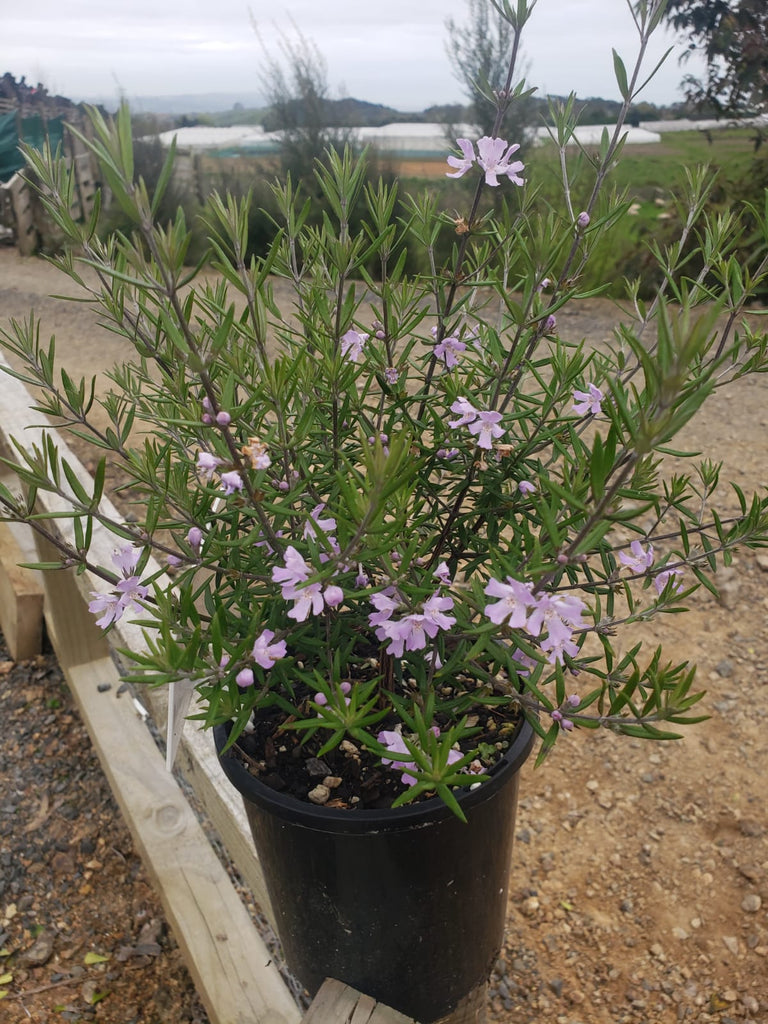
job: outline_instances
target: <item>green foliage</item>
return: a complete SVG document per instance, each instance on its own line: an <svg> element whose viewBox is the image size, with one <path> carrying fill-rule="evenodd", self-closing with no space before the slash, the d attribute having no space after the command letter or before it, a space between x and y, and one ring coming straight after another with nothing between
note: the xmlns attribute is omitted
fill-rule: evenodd
<svg viewBox="0 0 768 1024"><path fill-rule="evenodd" d="M749 260L738 255L744 229L737 211L711 212L714 177L704 170L689 170L680 189L675 233L648 246L656 281L649 298L641 281L627 281L623 320L605 351L567 344L557 336L557 314L604 286L604 264L593 288L590 269L621 225L631 199L615 184L624 122L642 80L639 67L622 68L623 116L594 152L574 148L575 98L551 105L556 161L548 181L533 167L527 186L491 185L473 161L449 217L433 194L405 195L396 182L370 179L363 159L346 147L315 162L312 191L288 177L271 189L272 237L254 252L252 196L217 192L201 218L216 277L186 265L193 238L182 210L164 221L159 214L170 182L170 156L150 189L138 169L127 108L112 123L94 112L91 148L129 226L105 239L70 216L70 173L55 153L28 153L48 209L72 245L58 262L133 353L112 375L112 394L98 399L93 384L56 370L54 342L42 345L34 318L0 331L0 342L15 358L13 374L39 391L38 408L118 461L130 480L135 519L114 518L101 510L106 461L86 487L47 437L41 448L2 459L27 488L23 499L0 486L0 506L7 519L28 521L59 548L62 565L93 573L102 588L92 607L107 627L125 613L142 616L148 648L135 656L131 678L158 685L194 679L207 725L232 718L235 736L255 710L277 710L304 735L323 735L323 750L350 738L380 756L393 748L375 730L398 723L401 756L416 782L401 800L434 790L456 811L453 788L474 778L463 770L487 754L488 736L473 747L478 710L507 721L523 713L542 737L542 757L562 731L604 729L660 740L699 719L693 667L644 650L631 634L637 623L684 609L688 599L740 545L768 545L768 498L725 489L711 460L676 450L675 438L716 389L768 368L768 338L745 318L749 303L768 278L766 206L749 206L750 229L760 240ZM111 566L99 564L90 549L97 521L125 545ZM47 492L63 500L63 511L35 512L35 496ZM638 31L646 43L658 8L639 6ZM504 2L496 7L517 28L531 8ZM50 527L53 518L72 519L74 543L62 541ZM686 471L664 474L664 458L687 461ZM149 554L176 563L170 582Z"/></svg>

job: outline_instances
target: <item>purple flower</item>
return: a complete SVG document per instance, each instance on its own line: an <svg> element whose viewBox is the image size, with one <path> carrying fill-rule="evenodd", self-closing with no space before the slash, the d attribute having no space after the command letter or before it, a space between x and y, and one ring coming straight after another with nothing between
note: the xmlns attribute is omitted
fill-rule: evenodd
<svg viewBox="0 0 768 1024"><path fill-rule="evenodd" d="M399 376L399 372L396 367L387 367L385 370L385 378L387 382L390 386L395 386L398 382Z"/></svg>
<svg viewBox="0 0 768 1024"><path fill-rule="evenodd" d="M451 368L459 364L458 354L464 352L467 346L455 336L449 336L444 338L434 346L434 355L438 358L443 360L447 368ZM432 327L432 335L437 336L437 328Z"/></svg>
<svg viewBox="0 0 768 1024"><path fill-rule="evenodd" d="M242 688L246 688L254 684L254 672L249 668L244 668L236 675L235 680L238 686Z"/></svg>
<svg viewBox="0 0 768 1024"><path fill-rule="evenodd" d="M573 658L578 652L578 646L572 639L572 629L558 617L549 622L547 638L541 644L542 650L548 652L548 660L552 665L556 662L563 664L565 654Z"/></svg>
<svg viewBox="0 0 768 1024"><path fill-rule="evenodd" d="M489 450L493 447L493 439L503 436L506 431L497 425L502 418L502 413L494 411L482 411L477 413L477 419L468 425L469 432L477 436L477 443L478 447Z"/></svg>
<svg viewBox="0 0 768 1024"><path fill-rule="evenodd" d="M358 589L363 589L369 586L370 580L363 568L362 564L358 563L358 573L355 579L355 587Z"/></svg>
<svg viewBox="0 0 768 1024"><path fill-rule="evenodd" d="M630 546L631 555L624 551L619 551L619 558L620 562L634 573L645 573L652 567L654 558L654 550L652 544L647 544L645 548L639 540L634 540Z"/></svg>
<svg viewBox="0 0 768 1024"><path fill-rule="evenodd" d="M544 323L544 334L550 334L554 332L556 328L557 324L556 318L553 314L549 314Z"/></svg>
<svg viewBox="0 0 768 1024"><path fill-rule="evenodd" d="M196 555L200 555L203 539L203 531L197 526L191 527L186 536L187 543Z"/></svg>
<svg viewBox="0 0 768 1024"><path fill-rule="evenodd" d="M521 494L530 494L535 492L536 488L535 484L530 481L526 480L521 480L518 484L518 489Z"/></svg>
<svg viewBox="0 0 768 1024"><path fill-rule="evenodd" d="M450 427L455 428L474 422L480 413L466 398L460 397L453 402L451 406L451 411L457 414L457 419L448 421Z"/></svg>
<svg viewBox="0 0 768 1024"><path fill-rule="evenodd" d="M391 618L392 614L401 607L401 601L394 588L389 587L379 592L372 594L369 599L376 611L369 614L369 625L376 627L380 626Z"/></svg>
<svg viewBox="0 0 768 1024"><path fill-rule="evenodd" d="M500 599L497 603L487 605L484 610L484 614L493 622L498 625L506 624L513 629L527 628L527 621L528 609L534 605L535 601L532 592L532 584L519 582L511 577L507 577L509 583L503 583L491 577L483 592L488 596Z"/></svg>
<svg viewBox="0 0 768 1024"><path fill-rule="evenodd" d="M233 470L222 474L220 484L222 489L226 495L230 495L237 491L243 490L243 481L240 475L237 471Z"/></svg>
<svg viewBox="0 0 768 1024"><path fill-rule="evenodd" d="M227 426L231 423L231 417L229 413L225 411L220 411L216 416L216 421L217 425L223 428Z"/></svg>
<svg viewBox="0 0 768 1024"><path fill-rule="evenodd" d="M412 756L400 733L395 731L381 730L376 739L392 753L406 755L410 758ZM402 770L401 780L405 785L412 786L416 781L415 771L416 767L413 761L398 760L382 757L382 765L392 765Z"/></svg>
<svg viewBox="0 0 768 1024"><path fill-rule="evenodd" d="M590 221L590 215L585 211L581 211L576 219L576 223L579 229L583 230L589 225Z"/></svg>
<svg viewBox="0 0 768 1024"><path fill-rule="evenodd" d="M123 613L123 608L120 596L114 594L106 595L100 594L96 592L92 592L91 596L95 599L88 604L88 609L91 614L97 615L103 612L104 614L96 620L96 625L103 629L105 629L120 618Z"/></svg>
<svg viewBox="0 0 768 1024"><path fill-rule="evenodd" d="M272 572L272 579L281 585L283 598L289 599L293 597L293 591L310 576L310 568L302 556L292 545L286 549L284 556L284 567L273 567Z"/></svg>
<svg viewBox="0 0 768 1024"><path fill-rule="evenodd" d="M684 571L682 567L676 567L671 569L663 570L654 577L654 585L657 591L657 594L661 595L665 589L668 583L676 577L684 575ZM675 582L671 587L671 593L679 594L686 588L682 582Z"/></svg>
<svg viewBox="0 0 768 1024"><path fill-rule="evenodd" d="M484 169L486 184L496 187L499 183L497 179L498 174L507 175L512 183L521 187L525 181L519 177L518 172L523 170L525 165L521 161L509 162L511 156L520 148L518 144L508 146L506 140L485 136L477 142L478 158L478 164Z"/></svg>
<svg viewBox="0 0 768 1024"><path fill-rule="evenodd" d="M437 578L442 585L446 586L450 586L452 581L451 580L450 570L446 562L441 562L434 571L432 575Z"/></svg>
<svg viewBox="0 0 768 1024"><path fill-rule="evenodd" d="M336 528L337 524L335 518L331 517L324 518L320 518L325 507L325 503L320 503L314 507L309 518L304 525L303 534L304 539L313 538L318 537L317 528L327 534L333 532Z"/></svg>
<svg viewBox="0 0 768 1024"><path fill-rule="evenodd" d="M111 557L113 563L121 572L125 578L131 576L141 556L141 549L137 548L132 545L126 545L120 549L114 551Z"/></svg>
<svg viewBox="0 0 768 1024"><path fill-rule="evenodd" d="M221 465L223 460L205 451L199 451L197 458L196 467L199 474L204 482L209 482L217 468Z"/></svg>
<svg viewBox="0 0 768 1024"><path fill-rule="evenodd" d="M353 329L349 329L341 338L341 354L349 361L355 363L359 363L363 361L364 355L364 347L369 337L368 335L363 335Z"/></svg>
<svg viewBox="0 0 768 1024"><path fill-rule="evenodd" d="M327 607L335 608L343 602L344 596L342 588L335 585L329 585L324 588L323 594L324 602Z"/></svg>
<svg viewBox="0 0 768 1024"><path fill-rule="evenodd" d="M572 409L575 414L580 415L591 414L595 415L599 414L602 410L601 404L604 398L602 391L592 383L589 383L587 392L575 390L573 394L574 403Z"/></svg>
<svg viewBox="0 0 768 1024"><path fill-rule="evenodd" d="M461 158L451 155L447 156L447 161L451 167L455 168L455 172L446 172L446 176L454 178L458 178L462 176L470 169L475 158L474 146L470 140L461 138L456 140L458 146L463 154Z"/></svg>
<svg viewBox="0 0 768 1024"><path fill-rule="evenodd" d="M92 592L93 600L89 603L88 610L93 614L103 613L96 623L101 628L105 628L120 619L128 608L140 613L142 609L139 602L145 599L149 589L140 583L140 577L132 574L141 555L141 550L128 545L112 554L112 561L121 571L124 577L115 587L117 593L107 595Z"/></svg>
<svg viewBox="0 0 768 1024"><path fill-rule="evenodd" d="M179 557L173 554L168 554L166 558L167 565L174 568L179 567L182 563L183 560Z"/></svg>
<svg viewBox="0 0 768 1024"><path fill-rule="evenodd" d="M423 613L423 629L431 639L435 637L439 629L448 630L456 621L455 616L444 614L453 608L454 604L453 599L447 596L441 596L436 593L423 603L422 609Z"/></svg>
<svg viewBox="0 0 768 1024"><path fill-rule="evenodd" d="M519 676L528 676L532 670L536 669L537 661L519 648L516 648L511 656L516 663L516 671Z"/></svg>
<svg viewBox="0 0 768 1024"><path fill-rule="evenodd" d="M274 631L265 628L256 640L252 652L252 657L256 663L265 669L271 669L276 661L286 656L286 643L282 640L272 644L275 635Z"/></svg>
<svg viewBox="0 0 768 1024"><path fill-rule="evenodd" d="M451 368L459 364L459 360L457 354L466 351L466 344L455 337L446 337L434 347L434 354L439 358L443 359L447 368Z"/></svg>

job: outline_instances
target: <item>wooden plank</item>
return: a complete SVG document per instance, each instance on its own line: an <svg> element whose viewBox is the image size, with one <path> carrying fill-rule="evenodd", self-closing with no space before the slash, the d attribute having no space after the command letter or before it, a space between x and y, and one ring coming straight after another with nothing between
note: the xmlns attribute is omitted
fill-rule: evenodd
<svg viewBox="0 0 768 1024"><path fill-rule="evenodd" d="M120 678L110 658L63 668L113 792L160 898L206 1011L214 1024L296 1024L300 1014L240 899L173 776L165 771L163 759L129 697L116 698ZM113 684L109 693L99 693L97 686L106 682Z"/></svg>
<svg viewBox="0 0 768 1024"><path fill-rule="evenodd" d="M18 172L6 184L6 189L9 195L16 226L16 245L21 256L32 256L37 249L39 242L38 233L35 224L35 214L32 190Z"/></svg>
<svg viewBox="0 0 768 1024"><path fill-rule="evenodd" d="M22 661L41 653L42 643L43 601L43 587L34 571L20 567L18 563L28 561L9 524L0 522L0 625L11 656L16 661Z"/></svg>
<svg viewBox="0 0 768 1024"><path fill-rule="evenodd" d="M333 979L327 979L321 987L306 1014L302 1019L302 1024L412 1024L412 1019Z"/></svg>

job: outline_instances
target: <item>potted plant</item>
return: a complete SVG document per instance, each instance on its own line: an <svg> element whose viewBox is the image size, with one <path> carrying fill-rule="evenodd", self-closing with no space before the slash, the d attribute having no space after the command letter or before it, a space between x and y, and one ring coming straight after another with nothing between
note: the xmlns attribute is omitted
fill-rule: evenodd
<svg viewBox="0 0 768 1024"><path fill-rule="evenodd" d="M693 668L632 642L633 624L679 610L739 545L762 546L768 538L768 500L719 488L718 467L674 448L674 438L716 387L767 367L765 340L743 320L748 301L766 277L766 262L741 266L730 253L739 222L705 213L711 178L692 171L678 241L653 250L661 281L650 300L632 280L613 346L568 345L558 337L557 316L566 304L600 291L581 286L587 266L629 205L608 187L660 4L640 3L635 11L641 52L631 73L615 58L623 112L596 152L569 148L575 124L573 99L551 106L552 132L563 172L557 200L525 183L524 154L497 134L459 141L447 174L474 182L465 210L447 216L429 194L398 199L396 188L365 180L365 159L331 151L315 170L325 209L320 220L290 180L274 186L280 228L265 256L248 255L249 198L212 195L205 214L214 279L184 265L190 234L182 212L170 224L155 223L154 212L173 171L172 149L154 196L133 175L130 121L125 109L112 124L93 112L94 139L85 140L134 230L99 239L96 218L78 224L70 214L71 171L52 153L26 153L46 207L73 247L56 261L86 292L106 324L133 347L104 398L60 372L31 322L3 329L0 342L24 367L13 372L43 392L37 407L105 451L89 494L54 449L3 460L29 489L25 496L0 486L3 516L41 529L59 546L62 564L106 580L90 606L105 631L126 614L147 627L147 651L135 655L128 678L153 685L192 681L204 726L215 727L222 764L245 798L290 964L311 989L331 974L426 1022L443 1015L487 975L501 940L519 768L538 734L540 762L560 736L604 728L648 739L670 739L678 726L699 720ZM44 490L66 496L80 542L66 545L34 510L34 495ZM524 91L512 86L518 38L531 10L494 3L515 30L507 86L496 95L498 118ZM107 462L122 468L128 517L110 520L99 509ZM113 563L97 564L89 553L90 524L96 519L116 535ZM665 473L667 455L691 460L686 472ZM735 495L736 513L719 511ZM152 553L164 569L147 570Z"/></svg>

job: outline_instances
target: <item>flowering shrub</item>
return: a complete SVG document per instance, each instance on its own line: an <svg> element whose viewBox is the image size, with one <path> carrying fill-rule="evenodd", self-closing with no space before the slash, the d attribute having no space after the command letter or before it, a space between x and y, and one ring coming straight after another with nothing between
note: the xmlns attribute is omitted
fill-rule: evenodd
<svg viewBox="0 0 768 1024"><path fill-rule="evenodd" d="M82 544L59 544L63 564L84 568L115 585L111 596L96 594L90 607L104 629L128 614L148 627L148 652L136 656L130 678L158 684L192 678L208 725L231 719L237 737L257 712L279 712L284 729L299 729L319 755L350 741L403 778L400 802L435 790L456 808L452 788L476 782L504 749L509 722L524 714L540 735L542 756L561 733L602 727L649 739L674 735L674 727L695 720L694 670L630 642L619 655L613 640L654 615L678 610L738 545L762 545L768 537L768 501L733 490L740 512L719 515L718 466L692 458L685 473L664 472L674 437L715 389L766 367L766 341L742 317L767 266L741 266L728 254L739 225L706 216L707 174L691 170L684 238L656 255L667 282L649 306L639 302L637 282L627 282L627 317L607 351L558 338L556 313L584 296L578 281L595 243L621 217L626 205L606 187L622 146L623 120L639 89L641 61L660 5L640 2L636 10L640 56L631 74L615 59L624 115L596 154L572 152L573 100L552 107L553 137L562 158L562 203L544 207L524 178L524 153L502 138L459 139L446 174L476 178L473 199L455 219L437 214L429 194L408 200L408 222L394 221L395 189L365 183L363 161L333 151L315 173L333 214L319 229L307 227L308 206L290 183L275 186L283 227L265 259L246 262L248 201L214 195L206 224L217 281L183 266L190 232L181 213L168 225L153 222L159 199L133 178L127 111L112 125L93 113L93 150L115 199L136 227L105 242L70 216L71 172L49 153L28 155L47 207L75 248L57 262L90 294L106 324L133 346L133 357L112 373L113 392L92 402L89 388L55 372L31 321L3 331L3 345L26 364L20 378L43 389L42 410L100 446L130 477L133 518L113 522L98 511L105 467L98 469L93 494L84 493L54 450L19 459L14 468L32 490L66 495ZM89 555L90 519L98 519L116 535L114 566L97 565ZM0 489L6 519L31 520L33 501ZM407 247L423 247L433 272L412 280L404 272ZM571 181L588 173L594 184L585 210L571 208ZM674 286L695 236L704 270ZM435 241L447 231L456 237L450 266L436 264ZM280 308L271 285L276 276L290 283L293 302ZM519 34L530 11L498 4ZM100 404L110 425L106 430L89 421L92 404ZM171 568L172 576L146 570L150 552ZM350 232L350 211L363 204L364 230ZM479 215L487 189L498 193L494 214ZM517 96L509 87L497 96L500 114ZM96 269L96 284L80 279L79 263Z"/></svg>

